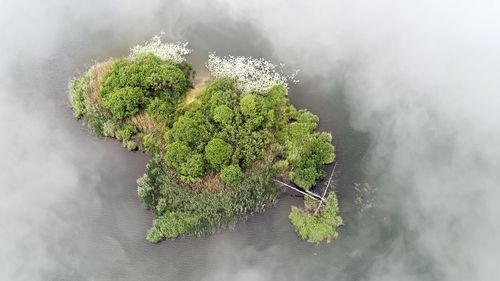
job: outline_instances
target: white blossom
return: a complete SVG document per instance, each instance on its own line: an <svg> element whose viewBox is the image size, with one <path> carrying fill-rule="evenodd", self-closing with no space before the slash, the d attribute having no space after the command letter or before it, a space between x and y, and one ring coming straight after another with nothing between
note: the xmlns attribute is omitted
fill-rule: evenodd
<svg viewBox="0 0 500 281"><path fill-rule="evenodd" d="M150 40L145 42L144 45L138 45L132 48L129 57L133 58L140 54L145 53L152 53L157 56L166 61L177 63L185 61L185 56L191 53L191 50L187 48L188 42L164 43L162 42L161 37L157 35Z"/></svg>
<svg viewBox="0 0 500 281"><path fill-rule="evenodd" d="M283 72L284 65L280 63L280 69L275 65L268 61L262 58L258 58L239 56L233 56L219 57L214 53L210 53L206 66L213 77L229 77L235 79L237 89L245 93L255 91L260 92L264 92L276 85L283 85L288 88L289 82L298 82L295 78L298 72L298 71L288 75Z"/></svg>

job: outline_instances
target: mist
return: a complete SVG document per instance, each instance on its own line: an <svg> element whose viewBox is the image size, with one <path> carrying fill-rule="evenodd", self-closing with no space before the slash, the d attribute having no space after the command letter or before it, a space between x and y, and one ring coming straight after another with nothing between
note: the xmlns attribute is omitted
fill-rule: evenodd
<svg viewBox="0 0 500 281"><path fill-rule="evenodd" d="M305 280L494 280L500 259L500 147L500 81L497 73L500 69L500 4L493 1L277 1L41 1L26 0L0 2L0 124L3 134L0 144L0 258L0 280ZM328 245L313 246L299 240L286 219L291 204L299 204L301 200L283 197L274 208L252 217L233 231L224 231L211 237L182 239L151 245L144 238L152 217L142 207L136 195L135 181L144 171L147 156L125 151L118 142L94 137L72 116L67 97L67 82L97 60L126 55L131 47L162 31L173 41L189 41L200 69L209 50L224 54L262 56L300 70L300 84L291 89L291 99L320 114L321 128L331 130L338 152L341 174L337 188L346 225L338 240ZM371 215L359 219L353 208L352 183L362 181L377 186L377 203Z"/></svg>

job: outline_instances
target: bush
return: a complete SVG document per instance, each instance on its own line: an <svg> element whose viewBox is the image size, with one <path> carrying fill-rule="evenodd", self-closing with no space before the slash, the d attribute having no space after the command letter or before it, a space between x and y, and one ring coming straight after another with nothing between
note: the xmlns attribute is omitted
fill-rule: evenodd
<svg viewBox="0 0 500 281"><path fill-rule="evenodd" d="M218 138L214 138L208 142L205 148L205 156L207 160L212 166L214 168L218 170L227 164L231 158L233 153L233 149L231 145L227 143L223 140Z"/></svg>
<svg viewBox="0 0 500 281"><path fill-rule="evenodd" d="M251 94L250 94L243 96L240 101L240 107L241 111L245 116L250 117L254 117L257 113L257 100L255 96Z"/></svg>
<svg viewBox="0 0 500 281"><path fill-rule="evenodd" d="M274 172L278 174L283 173L287 171L289 167L289 162L286 160L280 160L273 164L273 168Z"/></svg>
<svg viewBox="0 0 500 281"><path fill-rule="evenodd" d="M234 80L230 78L226 77L220 77L211 81L206 90L206 94L210 96L211 96L216 92L236 92L236 90L234 86Z"/></svg>
<svg viewBox="0 0 500 281"><path fill-rule="evenodd" d="M137 150L138 146L137 148L137 145L135 141L127 141L126 145L128 150L130 151L134 151Z"/></svg>
<svg viewBox="0 0 500 281"><path fill-rule="evenodd" d="M203 235L212 233L223 226L232 225L239 219L243 218L250 212L260 211L275 200L278 194L278 190L271 181L272 173L269 167L265 166L255 171L232 188L233 192L221 193L198 192L180 185L176 180L175 175L172 171L162 169L159 159L153 158L147 165L145 175L138 180L138 193L147 208L154 211L158 216L148 234L148 240L152 242L158 242L164 238L172 238L187 235Z"/></svg>
<svg viewBox="0 0 500 281"><path fill-rule="evenodd" d="M153 226L150 230L148 234L147 238L150 242L155 243L159 242L162 238L175 238L190 232L200 224L201 215L197 213L193 212L167 211L161 216L157 218L153 221Z"/></svg>
<svg viewBox="0 0 500 281"><path fill-rule="evenodd" d="M180 179L184 182L194 182L199 181L200 177L202 177L204 173L205 169L205 164L204 160L203 155L199 154L191 154L184 163L182 163L178 169L181 176Z"/></svg>
<svg viewBox="0 0 500 281"><path fill-rule="evenodd" d="M126 141L130 139L133 135L137 133L137 131L136 127L130 124L125 124L120 129L116 131L115 135L117 139L124 141Z"/></svg>
<svg viewBox="0 0 500 281"><path fill-rule="evenodd" d="M119 126L115 121L111 120L107 120L103 125L103 135L107 137L115 137L115 134L119 127Z"/></svg>
<svg viewBox="0 0 500 281"><path fill-rule="evenodd" d="M331 192L327 198L324 207L318 215L314 215L314 213L317 202L312 202L311 199L306 200L306 209L304 210L298 208L293 205L289 218L291 222L295 227L298 234L301 238L310 242L318 243L324 240L330 241L338 237L337 228L343 224L343 220L338 214L338 205L337 198L334 192Z"/></svg>
<svg viewBox="0 0 500 281"><path fill-rule="evenodd" d="M78 79L74 79L70 82L69 87L70 99L70 103L73 110L74 115L76 118L80 118L84 116L86 112L85 95L86 97L88 89L89 83L89 75L85 74L82 78Z"/></svg>
<svg viewBox="0 0 500 281"><path fill-rule="evenodd" d="M228 124L230 124L232 120L233 114L232 110L226 105L219 105L221 106L217 106L214 110L213 119L217 122L223 125Z"/></svg>
<svg viewBox="0 0 500 281"><path fill-rule="evenodd" d="M154 155L156 155L159 151L155 141L155 136L151 134L147 134L142 137L141 148L141 150L153 156Z"/></svg>
<svg viewBox="0 0 500 281"><path fill-rule="evenodd" d="M120 120L136 115L140 110L144 103L144 94L139 88L125 87L116 90L103 97L103 107L109 110L114 117Z"/></svg>
<svg viewBox="0 0 500 281"><path fill-rule="evenodd" d="M222 167L221 173L221 177L224 182L228 185L233 186L240 183L242 180L244 176L244 174L240 167L237 165L231 165L223 168Z"/></svg>
<svg viewBox="0 0 500 281"><path fill-rule="evenodd" d="M202 148L209 139L209 134L210 126L208 122L207 117L201 114L202 113L198 113L191 116L187 116L185 115L179 118L173 125L172 129L168 132L167 137L168 142L181 142L186 143L190 147L195 148L197 147Z"/></svg>
<svg viewBox="0 0 500 281"><path fill-rule="evenodd" d="M163 99L156 97L151 100L147 106L146 111L151 118L156 121L161 122L167 126L171 126L175 118L175 105L170 100L170 102L165 99Z"/></svg>
<svg viewBox="0 0 500 281"><path fill-rule="evenodd" d="M165 159L167 163L171 165L178 170L181 166L187 160L191 153L191 150L185 143L181 142L173 142L167 146Z"/></svg>
<svg viewBox="0 0 500 281"><path fill-rule="evenodd" d="M100 93L103 98L117 90L128 87L137 88L144 92L146 97L154 97L159 96L162 92L172 96L176 99L180 97L188 91L192 86L191 82L184 72L175 65L166 63L158 57L149 53L139 55L133 59L129 60L123 59L119 59L114 62L111 71L106 74L105 78L101 84Z"/></svg>

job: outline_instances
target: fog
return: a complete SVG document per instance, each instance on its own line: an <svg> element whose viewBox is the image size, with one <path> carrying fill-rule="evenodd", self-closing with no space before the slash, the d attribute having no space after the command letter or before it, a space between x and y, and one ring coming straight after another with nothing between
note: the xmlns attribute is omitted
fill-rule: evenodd
<svg viewBox="0 0 500 281"><path fill-rule="evenodd" d="M500 93L500 18L500 5L494 1L249 1L25 1L0 1L0 125L3 135L0 141L0 280L305 280L494 280L500 260ZM151 245L143 239L153 216L143 210L135 194L135 181L143 172L147 156L126 151L115 141L95 138L72 117L67 100L67 82L95 61L127 54L130 47L151 37L162 30L170 40L191 41L196 60L202 60L209 51L267 57L300 70L299 83L291 98L321 115L321 128L332 130L339 155L341 182L337 187L346 224L339 240L329 245L310 245L297 239L287 219L290 204L300 204L300 200L286 197L275 207L238 226L235 232L227 231L206 238L165 241L159 245ZM373 215L358 219L352 206L353 196L349 190L356 181L366 181L377 187L377 202Z"/></svg>

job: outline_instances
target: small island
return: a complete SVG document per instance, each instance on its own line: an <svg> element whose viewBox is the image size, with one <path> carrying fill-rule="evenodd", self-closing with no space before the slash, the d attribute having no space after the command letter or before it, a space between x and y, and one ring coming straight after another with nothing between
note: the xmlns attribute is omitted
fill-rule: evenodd
<svg viewBox="0 0 500 281"><path fill-rule="evenodd" d="M289 182L305 192L315 186L317 180L325 176L324 165L336 160L331 133L315 131L320 118L305 109L295 109L288 97L288 84L295 76L282 74L275 66L265 60L246 57L220 57L211 53L206 65L212 76L199 85L193 86L195 74L192 66L185 58L190 52L183 43L163 43L157 35L152 40L133 48L130 56L98 63L70 83L70 102L76 118L81 118L95 135L116 138L130 151L139 150L151 156L144 175L138 179L138 194L147 209L156 215L147 236L148 241L155 243L167 238L208 235L224 227L231 227L252 213L261 211L276 201L280 191L273 179ZM289 217L301 238L316 243L337 238L337 227L342 225L335 193L331 191L325 200L318 201L305 197L304 208L293 207Z"/></svg>

